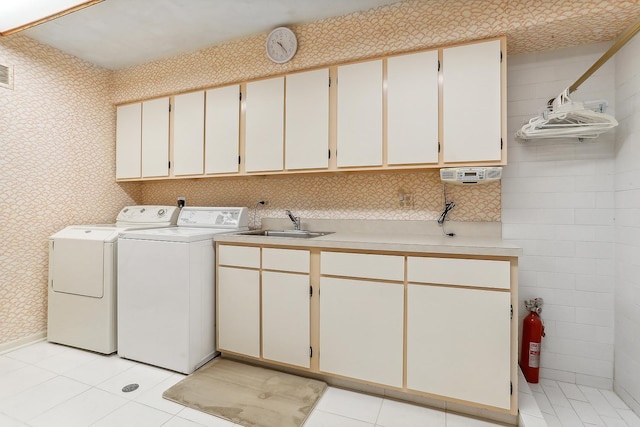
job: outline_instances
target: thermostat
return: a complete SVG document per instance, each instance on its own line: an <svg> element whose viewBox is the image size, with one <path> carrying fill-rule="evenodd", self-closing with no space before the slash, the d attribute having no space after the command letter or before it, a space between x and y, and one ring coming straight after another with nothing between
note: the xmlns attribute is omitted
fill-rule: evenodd
<svg viewBox="0 0 640 427"><path fill-rule="evenodd" d="M447 183L460 185L481 184L496 181L501 179L502 167L462 167L460 168L444 168L440 170L440 175L442 183Z"/></svg>

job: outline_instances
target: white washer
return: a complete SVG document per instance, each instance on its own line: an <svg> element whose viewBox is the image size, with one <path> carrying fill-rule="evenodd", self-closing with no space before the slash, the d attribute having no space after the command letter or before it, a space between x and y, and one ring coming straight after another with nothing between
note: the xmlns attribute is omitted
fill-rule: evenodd
<svg viewBox="0 0 640 427"><path fill-rule="evenodd" d="M117 238L120 232L132 229L166 227L175 225L180 210L174 206L129 206L122 209L118 215L114 224L77 225L67 227L51 236L49 244L48 328L48 341L107 354L115 352L117 341L116 302Z"/></svg>
<svg viewBox="0 0 640 427"><path fill-rule="evenodd" d="M215 350L215 269L214 236L218 234L248 230L248 211L247 207L184 207L181 212L176 228L122 232L119 238L118 267L119 290L118 295L118 354L122 357L189 374L218 354Z"/></svg>

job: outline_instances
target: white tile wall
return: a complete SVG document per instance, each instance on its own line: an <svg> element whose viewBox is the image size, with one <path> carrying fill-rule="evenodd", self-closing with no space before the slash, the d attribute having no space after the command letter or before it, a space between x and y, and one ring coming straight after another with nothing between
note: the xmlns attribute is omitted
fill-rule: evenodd
<svg viewBox="0 0 640 427"><path fill-rule="evenodd" d="M542 314L548 336L543 340L540 377L572 383L613 387L614 303L615 201L615 138L613 134L602 135L599 139L580 144L569 140L539 141L523 143L515 139L514 134L523 124L543 110L548 100L555 97L573 82L596 61L610 45L605 43L508 58L508 131L509 157L502 183L502 209L503 237L523 247L519 276L520 301L537 296L545 298L545 307ZM608 112L614 114L616 65L610 60L572 96L577 100L605 99L609 104ZM560 410L554 415L565 425L582 422L561 390L550 389L550 395L565 400L550 403L561 407L564 401L567 411ZM585 411L579 412L588 419L590 414ZM526 314L521 306L521 318Z"/></svg>
<svg viewBox="0 0 640 427"><path fill-rule="evenodd" d="M623 399L636 413L640 413L640 344L638 338L638 327L640 323L640 238L640 153L640 59L640 37L635 36L615 57L616 103L619 125L616 132L615 185L616 247L615 272L616 276L615 299L615 367L614 388Z"/></svg>

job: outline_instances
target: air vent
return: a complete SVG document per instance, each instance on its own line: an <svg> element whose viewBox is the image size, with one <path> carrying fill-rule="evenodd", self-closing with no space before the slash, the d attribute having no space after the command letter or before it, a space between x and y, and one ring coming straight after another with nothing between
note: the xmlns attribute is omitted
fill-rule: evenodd
<svg viewBox="0 0 640 427"><path fill-rule="evenodd" d="M6 65L0 64L0 88L13 89L13 78L12 67Z"/></svg>

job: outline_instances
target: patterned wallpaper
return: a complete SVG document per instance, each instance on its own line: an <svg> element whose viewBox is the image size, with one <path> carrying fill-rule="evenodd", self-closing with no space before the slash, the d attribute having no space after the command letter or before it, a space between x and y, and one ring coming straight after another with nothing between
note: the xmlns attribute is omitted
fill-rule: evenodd
<svg viewBox="0 0 640 427"><path fill-rule="evenodd" d="M115 183L114 117L115 110L111 102L111 73L20 35L0 38L0 63L14 66L14 90L0 88L0 217L2 224L0 231L0 345L46 330L48 258L48 237L68 224L112 222L121 207L140 199L140 184L119 185Z"/></svg>
<svg viewBox="0 0 640 427"><path fill-rule="evenodd" d="M305 218L435 219L442 207L442 194L436 171L383 174L341 174L322 176L210 179L118 184L114 183L115 104L308 68L507 34L509 55L614 39L620 31L639 16L638 0L552 0L541 2L526 0L417 0L406 1L368 11L293 27L299 38L299 54L287 65L269 63L263 52L264 34L115 72L106 71L17 34L0 39L0 63L14 66L14 90L0 88L0 217L4 223L0 235L4 247L0 253L0 346L46 330L48 236L69 224L111 222L122 205L134 203L174 203L176 196L186 195L189 205L251 205L262 199L270 200L257 217L280 217L286 208ZM449 187L448 198L458 203L449 218L467 221L500 221L500 184L471 188ZM414 208L399 208L398 192L414 193Z"/></svg>

